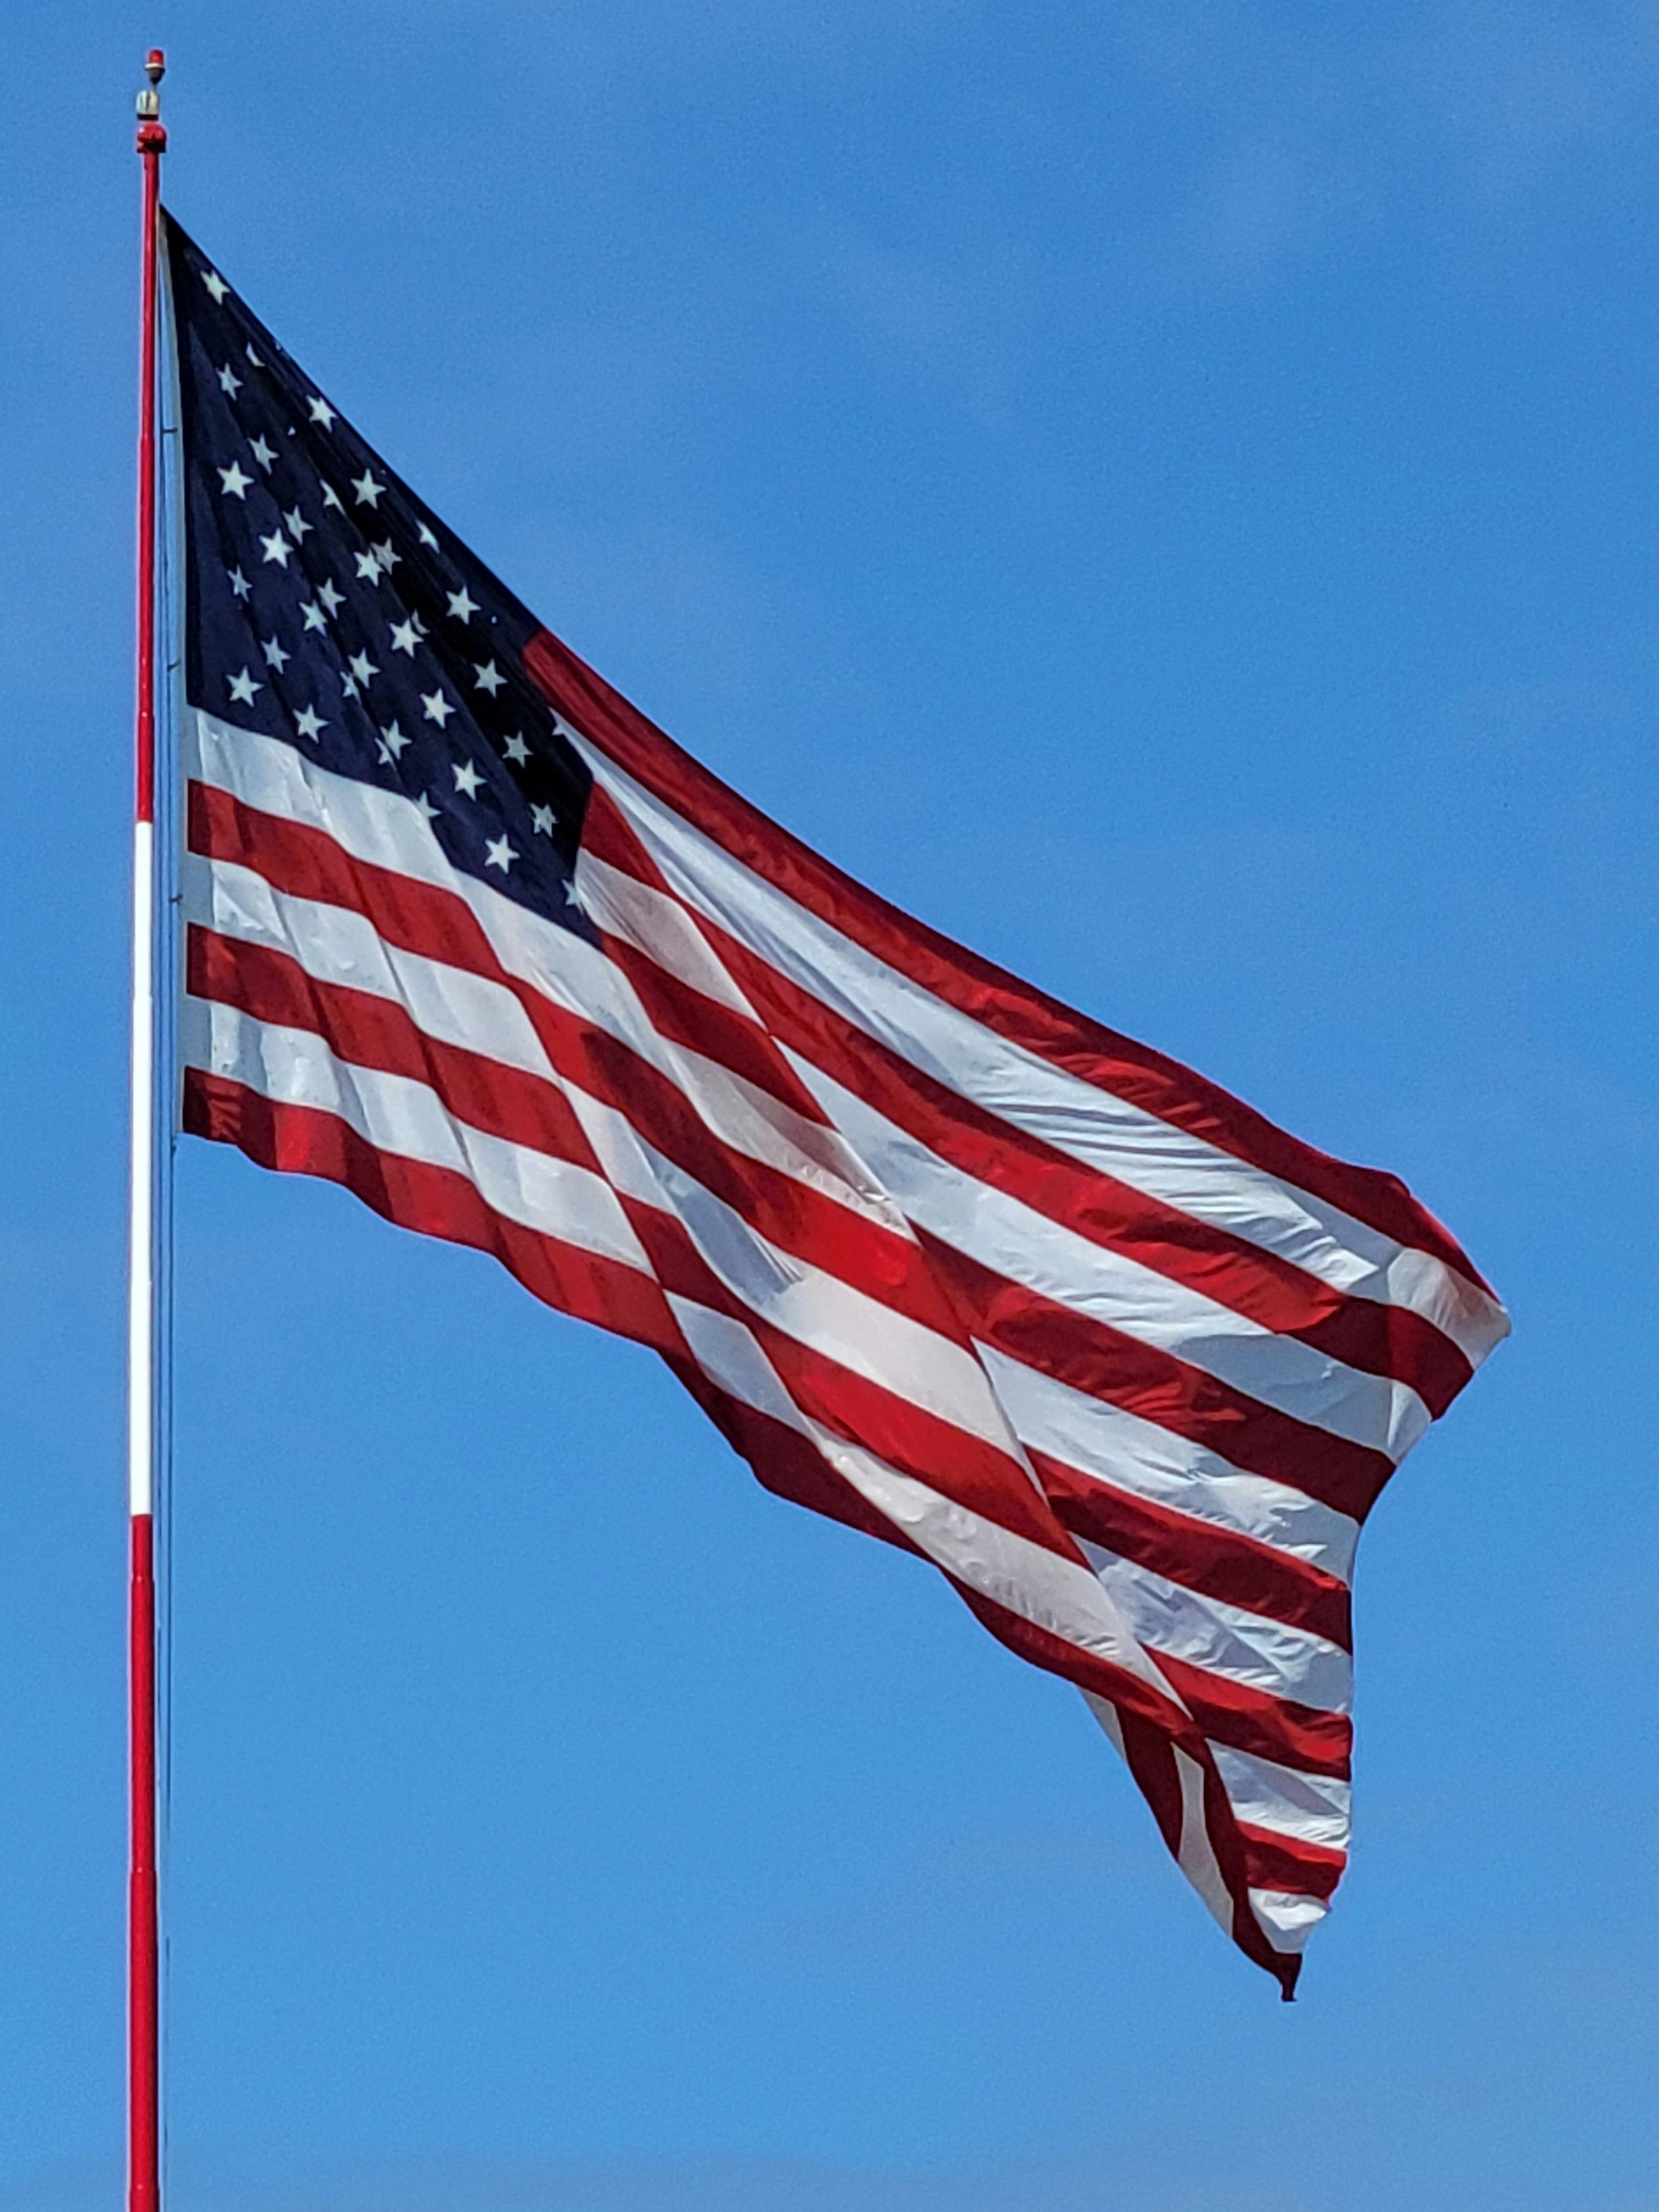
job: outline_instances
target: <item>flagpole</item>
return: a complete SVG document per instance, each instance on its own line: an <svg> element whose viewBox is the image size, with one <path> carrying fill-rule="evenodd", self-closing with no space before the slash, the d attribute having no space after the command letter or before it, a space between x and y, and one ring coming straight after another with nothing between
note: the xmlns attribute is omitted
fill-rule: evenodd
<svg viewBox="0 0 1659 2212"><path fill-rule="evenodd" d="M131 1553L129 1594L129 1765L131 1802L128 1929L128 2212L157 2212L159 2199L159 1924L156 1860L156 1684L153 1516L156 1342L155 1279L155 1049L154 829L155 777L156 309L160 165L167 139L158 112L165 58L158 48L146 58L149 87L137 95L137 150L142 164L141 336L137 473L136 778L133 860L128 1446Z"/></svg>

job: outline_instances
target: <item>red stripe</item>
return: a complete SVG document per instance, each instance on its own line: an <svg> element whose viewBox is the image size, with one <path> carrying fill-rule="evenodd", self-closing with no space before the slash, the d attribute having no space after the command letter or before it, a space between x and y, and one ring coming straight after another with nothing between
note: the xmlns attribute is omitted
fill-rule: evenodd
<svg viewBox="0 0 1659 2212"><path fill-rule="evenodd" d="M1484 1291L1487 1287L1456 1242L1393 1176L1344 1164L1292 1138L1231 1095L1170 1058L1121 1036L935 932L846 876L703 769L550 633L543 630L529 641L526 668L555 706L634 777L769 884L939 998L1023 1048L1219 1148L1323 1199L1404 1245L1432 1254Z"/></svg>
<svg viewBox="0 0 1659 2212"><path fill-rule="evenodd" d="M501 965L471 908L459 895L352 856L327 832L250 806L223 790L192 780L187 788L187 828L189 849L206 857L246 866L277 890L295 896L356 910L373 920L377 932L389 945L501 981Z"/></svg>
<svg viewBox="0 0 1659 2212"><path fill-rule="evenodd" d="M1345 1294L1268 1250L1175 1209L1066 1155L941 1084L830 1008L710 922L703 929L736 981L778 1036L827 1074L965 1175L1002 1191L1106 1249L1114 1250L1279 1334L1293 1336L1358 1370L1402 1382L1415 1390L1437 1418L1471 1377L1474 1370L1464 1353L1426 1318L1412 1310Z"/></svg>
<svg viewBox="0 0 1659 2212"><path fill-rule="evenodd" d="M1164 1843L1172 1856L1178 1855L1182 1841L1184 1812L1182 1795L1167 1729L1149 1727L1142 1718L1119 1711L1124 1754L1132 1775L1152 1811Z"/></svg>
<svg viewBox="0 0 1659 2212"><path fill-rule="evenodd" d="M1358 1520L1363 1518L1394 1469L1385 1455L1295 1420L1170 1354L1010 1281L923 1231L921 1240L957 1294L972 1334L1040 1372L1217 1453L1233 1466L1282 1483Z"/></svg>
<svg viewBox="0 0 1659 2212"><path fill-rule="evenodd" d="M708 1058L718 1060L734 1073L776 1097L809 1121L827 1126L827 1118L759 1021L691 988L625 939L606 933L604 939L607 954L628 975L655 1027L662 1035ZM707 925L672 893L656 865L603 787L595 787L590 795L582 836L582 849L672 902L690 933L702 943L710 966L720 966Z"/></svg>
<svg viewBox="0 0 1659 2212"><path fill-rule="evenodd" d="M341 1183L388 1222L494 1255L526 1289L553 1308L680 1358L687 1357L684 1340L656 1283L635 1269L507 1221L489 1207L473 1184L459 1173L379 1151L341 1118L307 1107L278 1103L222 1077L191 1068L185 1071L182 1121L186 1133L235 1146L264 1168L303 1173Z"/></svg>
<svg viewBox="0 0 1659 2212"><path fill-rule="evenodd" d="M1313 1634L1352 1651L1352 1611L1349 1590L1340 1580L1304 1560L1244 1535L1133 1495L1035 1449L1029 1454L1060 1520L1077 1536L1093 1542L1188 1589Z"/></svg>
<svg viewBox="0 0 1659 2212"><path fill-rule="evenodd" d="M702 1116L691 1093L621 1042L553 1006L529 1006L553 1063L572 1082L622 1113L649 1146L679 1167L779 1249L839 1279L966 1350L967 1339L957 1311L917 1243L791 1174L731 1147Z"/></svg>
<svg viewBox="0 0 1659 2212"><path fill-rule="evenodd" d="M1177 1740L1196 1759L1207 1764L1212 1756L1189 1717L1144 1678L1041 1626L946 1573L947 1577L972 1612L1003 1644L1028 1662L1110 1702L1125 1721L1138 1717L1168 1742Z"/></svg>
<svg viewBox="0 0 1659 2212"><path fill-rule="evenodd" d="M428 1086L456 1119L485 1133L600 1173L599 1164L562 1090L544 1079L432 1037L419 1028L404 1006L376 994L312 977L292 956L191 925L187 933L186 970L188 990L198 998L233 1006L262 1022L315 1033L345 1063L408 1079Z"/></svg>
<svg viewBox="0 0 1659 2212"><path fill-rule="evenodd" d="M1304 1705L1229 1680L1158 1650L1155 1662L1210 1740L1292 1769L1341 1781L1351 1778L1352 1728L1347 1716Z"/></svg>
<svg viewBox="0 0 1659 2212"><path fill-rule="evenodd" d="M1286 2002L1292 2001L1302 1964L1299 1954L1277 1951L1256 1918L1249 1898L1249 1881L1244 1840L1213 1760L1206 1762L1203 1773L1204 1815L1206 1831L1233 1902L1232 1936L1237 1945L1279 1979L1281 1997Z"/></svg>
<svg viewBox="0 0 1659 2212"><path fill-rule="evenodd" d="M1328 1899L1333 1895L1347 1865L1347 1854L1241 1823L1237 1825L1243 1841L1249 1882L1254 1886Z"/></svg>
<svg viewBox="0 0 1659 2212"><path fill-rule="evenodd" d="M678 1379L765 1488L776 1496L921 1557L902 1530L888 1520L835 1470L811 1441L798 1430L729 1395L692 1363L672 1358L668 1362Z"/></svg>
<svg viewBox="0 0 1659 2212"><path fill-rule="evenodd" d="M762 1026L688 986L623 939L603 932L602 941L606 956L626 975L653 1027L665 1038L724 1066L733 1074L778 1100L812 1126L829 1126L828 1118Z"/></svg>

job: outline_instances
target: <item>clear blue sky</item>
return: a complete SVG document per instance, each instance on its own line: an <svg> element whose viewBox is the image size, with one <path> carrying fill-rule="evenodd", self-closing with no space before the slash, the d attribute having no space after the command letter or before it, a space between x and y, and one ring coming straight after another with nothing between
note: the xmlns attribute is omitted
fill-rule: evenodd
<svg viewBox="0 0 1659 2212"><path fill-rule="evenodd" d="M87 2212L115 2202L120 2134L124 1495L120 1448L135 165L129 118L143 49L166 42L172 204L255 307L370 437L541 614L701 756L824 851L935 922L1347 1156L1396 1170L1466 1242L1513 1306L1516 1334L1409 1462L1360 1559L1357 1851L1299 2002L1282 2008L1187 1890L1080 1701L1018 1668L933 1577L768 1498L647 1356L548 1316L481 1258L398 1235L341 1194L196 1146L181 1158L172 2130L179 2212L1651 2212L1659 1927L1653 1905L1656 693L1659 685L1659 32L1651 8L532 0L14 10L7 26L0 535L0 2208Z"/></svg>

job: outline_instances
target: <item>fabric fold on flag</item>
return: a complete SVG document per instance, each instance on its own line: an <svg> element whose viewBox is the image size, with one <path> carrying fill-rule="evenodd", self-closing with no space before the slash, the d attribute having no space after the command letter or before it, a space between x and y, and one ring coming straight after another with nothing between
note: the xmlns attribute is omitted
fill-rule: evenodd
<svg viewBox="0 0 1659 2212"><path fill-rule="evenodd" d="M491 1253L544 1304L653 1347L769 1490L928 1560L1006 1648L1079 1688L1147 1800L1170 1852L1226 1932L1288 1995L1347 1860L1352 1724L1351 1575L1358 1530L1394 1468L1507 1330L1503 1308L1457 1243L1395 1178L1318 1152L1176 1062L1110 1031L915 921L811 851L702 768L538 622L373 451L170 218L165 236L185 530L182 1126L275 1169L335 1180L393 1223Z"/></svg>

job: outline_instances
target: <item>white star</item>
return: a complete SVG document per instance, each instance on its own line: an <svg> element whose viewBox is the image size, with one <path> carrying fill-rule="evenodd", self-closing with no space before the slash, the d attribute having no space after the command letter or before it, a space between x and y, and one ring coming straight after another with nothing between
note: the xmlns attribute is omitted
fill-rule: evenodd
<svg viewBox="0 0 1659 2212"><path fill-rule="evenodd" d="M475 665L476 687L485 690L493 698L503 684L504 681L493 659L488 664L482 665Z"/></svg>
<svg viewBox="0 0 1659 2212"><path fill-rule="evenodd" d="M537 832L552 836L556 824L555 811L550 805L536 805L532 808L533 826Z"/></svg>
<svg viewBox="0 0 1659 2212"><path fill-rule="evenodd" d="M370 660L366 652L361 652L352 657L349 665L353 674L359 683L367 684L373 677L380 672L378 666Z"/></svg>
<svg viewBox="0 0 1659 2212"><path fill-rule="evenodd" d="M234 595L238 600L245 600L249 597L251 586L239 566L226 572Z"/></svg>
<svg viewBox="0 0 1659 2212"><path fill-rule="evenodd" d="M228 289L223 279L213 270L204 270L202 280L205 288L210 293L216 304L222 304Z"/></svg>
<svg viewBox="0 0 1659 2212"><path fill-rule="evenodd" d="M478 610L477 603L471 601L464 586L459 592L448 594L448 605L451 615L457 619L466 621Z"/></svg>
<svg viewBox="0 0 1659 2212"><path fill-rule="evenodd" d="M318 591L317 596L331 617L337 612L338 609L343 603L343 594L340 592L331 579L326 579Z"/></svg>
<svg viewBox="0 0 1659 2212"><path fill-rule="evenodd" d="M511 846L507 836L503 835L498 839L486 842L486 865L498 866L504 874L509 872L512 863L520 856Z"/></svg>
<svg viewBox="0 0 1659 2212"><path fill-rule="evenodd" d="M423 520L417 524L418 533L422 543L434 550L438 549L438 540Z"/></svg>
<svg viewBox="0 0 1659 2212"><path fill-rule="evenodd" d="M319 395L311 398L308 403L310 421L320 423L327 429L331 430L337 417L336 412L325 400Z"/></svg>
<svg viewBox="0 0 1659 2212"><path fill-rule="evenodd" d="M389 536L386 540L374 546L373 550L377 556L383 570L388 574L402 557L394 549Z"/></svg>
<svg viewBox="0 0 1659 2212"><path fill-rule="evenodd" d="M425 718L437 723L441 728L450 715L455 711L452 704L445 698L441 690L434 690L432 695L421 695Z"/></svg>
<svg viewBox="0 0 1659 2212"><path fill-rule="evenodd" d="M278 674L282 673L289 659L292 657L281 645L278 640L274 636L263 643L262 650L267 665L276 670Z"/></svg>
<svg viewBox="0 0 1659 2212"><path fill-rule="evenodd" d="M351 481L357 504L368 503L372 507L377 507L379 497L386 487L374 480L370 471L366 469L362 478Z"/></svg>
<svg viewBox="0 0 1659 2212"><path fill-rule="evenodd" d="M283 514L283 518L297 544L314 526L304 519L296 503L295 507Z"/></svg>
<svg viewBox="0 0 1659 2212"><path fill-rule="evenodd" d="M245 347L246 359L256 368L261 368L264 364L255 352L252 344L248 343Z"/></svg>
<svg viewBox="0 0 1659 2212"><path fill-rule="evenodd" d="M453 771L456 790L471 799L474 797L483 779L471 761L453 766Z"/></svg>
<svg viewBox="0 0 1659 2212"><path fill-rule="evenodd" d="M380 562L377 555L372 550L358 553L356 556L359 578L374 583L379 580L380 574Z"/></svg>
<svg viewBox="0 0 1659 2212"><path fill-rule="evenodd" d="M380 732L389 757L398 757L411 741L402 732L398 722L395 720L391 725L384 726Z"/></svg>
<svg viewBox="0 0 1659 2212"><path fill-rule="evenodd" d="M270 447L262 435L251 443L250 448L258 464L263 470L269 471L276 457L275 449Z"/></svg>
<svg viewBox="0 0 1659 2212"><path fill-rule="evenodd" d="M325 719L319 717L314 709L308 707L299 713L295 718L295 727L301 736L314 741L327 725Z"/></svg>
<svg viewBox="0 0 1659 2212"><path fill-rule="evenodd" d="M273 562L285 569L291 550L285 538L279 532L268 536L261 535L259 540L264 550L264 559L266 563Z"/></svg>
<svg viewBox="0 0 1659 2212"><path fill-rule="evenodd" d="M343 506L337 494L331 484L319 477L321 494L325 505L343 513Z"/></svg>
<svg viewBox="0 0 1659 2212"><path fill-rule="evenodd" d="M237 377L229 365L226 363L218 372L218 380L224 392L234 398L238 391L242 387L242 380Z"/></svg>
<svg viewBox="0 0 1659 2212"><path fill-rule="evenodd" d="M254 694L264 687L253 679L248 668L245 665L240 674L228 680L229 695L232 700L250 704L253 702Z"/></svg>
<svg viewBox="0 0 1659 2212"><path fill-rule="evenodd" d="M223 494L245 501L246 491L253 480L242 472L239 464L234 462L228 468L220 467L217 472L221 475Z"/></svg>
<svg viewBox="0 0 1659 2212"><path fill-rule="evenodd" d="M301 611L304 618L303 629L325 633L326 624L322 609L314 599L302 604Z"/></svg>
<svg viewBox="0 0 1659 2212"><path fill-rule="evenodd" d="M507 758L516 764L527 765L531 757L529 749L521 733L517 733L506 740L504 749Z"/></svg>
<svg viewBox="0 0 1659 2212"><path fill-rule="evenodd" d="M566 881L563 890L564 902L580 911L580 904L574 877Z"/></svg>
<svg viewBox="0 0 1659 2212"><path fill-rule="evenodd" d="M356 678L347 673L340 678L343 696L348 700L356 701L359 696L359 686Z"/></svg>
<svg viewBox="0 0 1659 2212"><path fill-rule="evenodd" d="M393 649L403 651L413 657L417 641L417 634L412 619L406 619L404 623L392 627L390 634Z"/></svg>
<svg viewBox="0 0 1659 2212"><path fill-rule="evenodd" d="M428 824L438 817L439 811L430 799L429 795L422 792L415 801L416 808Z"/></svg>

